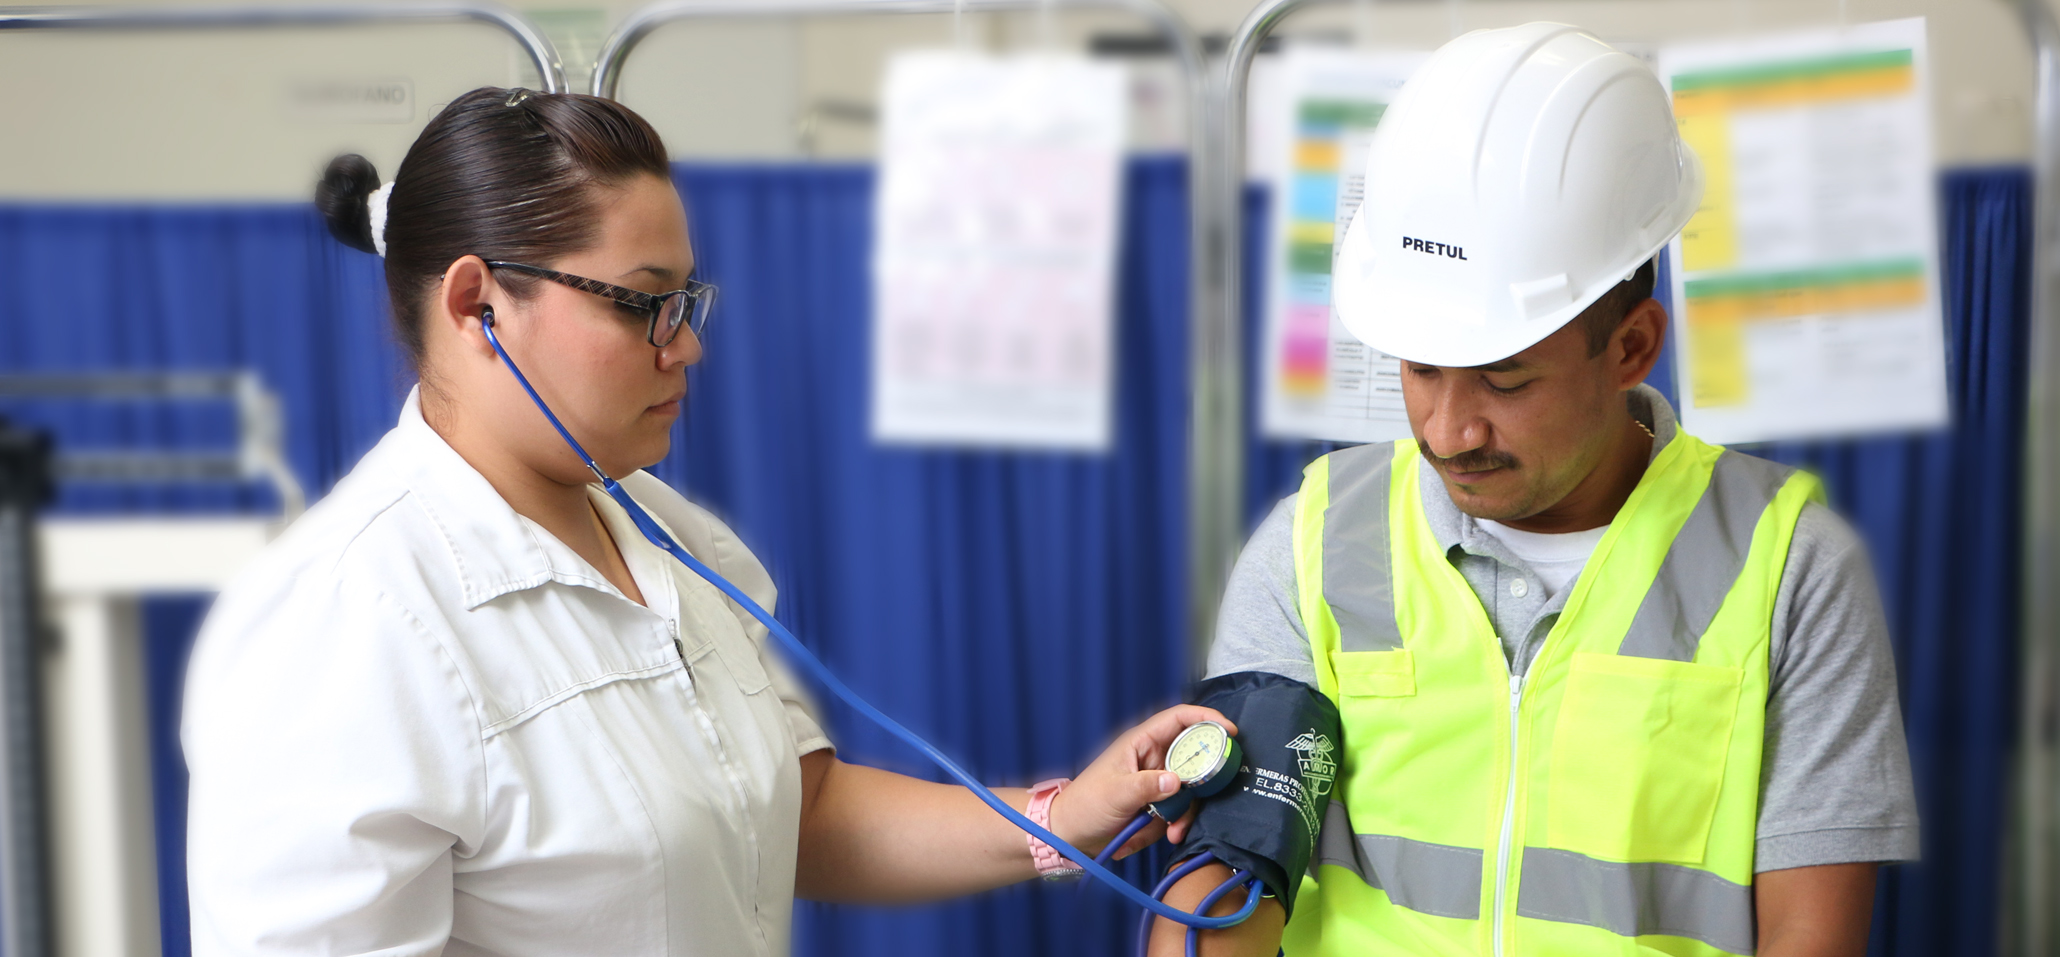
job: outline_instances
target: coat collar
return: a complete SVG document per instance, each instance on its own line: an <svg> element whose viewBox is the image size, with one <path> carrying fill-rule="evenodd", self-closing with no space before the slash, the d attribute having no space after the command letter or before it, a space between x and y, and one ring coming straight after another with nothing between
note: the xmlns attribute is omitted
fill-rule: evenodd
<svg viewBox="0 0 2060 957"><path fill-rule="evenodd" d="M611 593L616 590L583 560L532 523L522 518L475 468L467 462L422 418L418 387L410 390L394 430L385 443L387 466L425 514L449 549L468 611L500 596L553 582L597 588Z"/></svg>

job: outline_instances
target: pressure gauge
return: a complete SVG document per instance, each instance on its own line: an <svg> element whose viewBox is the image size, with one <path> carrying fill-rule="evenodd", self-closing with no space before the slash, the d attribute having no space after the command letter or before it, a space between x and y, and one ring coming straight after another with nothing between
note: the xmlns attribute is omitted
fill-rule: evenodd
<svg viewBox="0 0 2060 957"><path fill-rule="evenodd" d="M1167 752L1166 769L1172 771L1181 781L1184 786L1195 788L1210 782L1229 761L1235 741L1222 725L1212 721L1203 721L1190 726L1177 736Z"/></svg>
<svg viewBox="0 0 2060 957"><path fill-rule="evenodd" d="M1241 750L1236 740L1220 723L1204 721L1190 726L1177 737L1168 750L1165 767L1176 775L1183 785L1180 791L1151 806L1152 811L1163 820L1171 821L1178 818L1194 799L1209 797L1223 790L1235 779L1241 763Z"/></svg>

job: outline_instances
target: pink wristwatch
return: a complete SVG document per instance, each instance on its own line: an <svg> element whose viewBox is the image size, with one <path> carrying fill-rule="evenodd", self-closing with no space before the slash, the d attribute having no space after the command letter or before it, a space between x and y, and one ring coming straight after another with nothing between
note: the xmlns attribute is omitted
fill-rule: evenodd
<svg viewBox="0 0 2060 957"><path fill-rule="evenodd" d="M1084 871L1047 844L1033 835L1025 834L1038 873L1047 881L1065 881L1079 878ZM1057 778L1037 783L1031 787L1029 799L1025 814L1031 821L1049 830L1051 826L1049 818L1051 802L1071 781L1065 778Z"/></svg>

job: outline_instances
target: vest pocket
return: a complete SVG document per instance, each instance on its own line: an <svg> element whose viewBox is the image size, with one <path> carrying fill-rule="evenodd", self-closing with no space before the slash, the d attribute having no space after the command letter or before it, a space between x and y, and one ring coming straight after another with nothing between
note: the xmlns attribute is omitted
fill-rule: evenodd
<svg viewBox="0 0 2060 957"><path fill-rule="evenodd" d="M1575 653L1552 740L1547 801L1547 844L1606 860L1701 863L1722 783L1743 675L1742 669L1609 654Z"/></svg>
<svg viewBox="0 0 2060 957"><path fill-rule="evenodd" d="M1331 656L1333 671L1337 678L1341 697L1373 696L1378 697L1398 697L1413 696L1416 692L1412 653L1406 649L1369 652L1334 652Z"/></svg>

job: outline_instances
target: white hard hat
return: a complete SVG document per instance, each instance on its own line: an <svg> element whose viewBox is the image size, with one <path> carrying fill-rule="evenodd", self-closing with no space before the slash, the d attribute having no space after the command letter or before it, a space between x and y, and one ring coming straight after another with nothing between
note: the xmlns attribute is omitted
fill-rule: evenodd
<svg viewBox="0 0 2060 957"><path fill-rule="evenodd" d="M1374 349L1417 363L1462 367L1492 363L1520 352L1562 327L1666 245L1696 211L1704 187L1700 162L1680 140L1666 91L1648 66L1572 26L1535 22L1520 27L1472 32L1448 43L1423 64L1386 111L1370 145L1364 201L1342 239L1333 274L1333 302L1344 327Z"/></svg>

